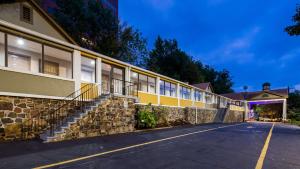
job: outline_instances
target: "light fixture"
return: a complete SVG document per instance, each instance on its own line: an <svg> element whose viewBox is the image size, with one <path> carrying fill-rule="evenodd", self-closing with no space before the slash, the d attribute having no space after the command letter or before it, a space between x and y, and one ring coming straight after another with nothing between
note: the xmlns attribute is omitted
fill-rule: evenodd
<svg viewBox="0 0 300 169"><path fill-rule="evenodd" d="M135 77L137 77L137 73L133 72L132 76Z"/></svg>
<svg viewBox="0 0 300 169"><path fill-rule="evenodd" d="M91 65L95 65L95 61L93 59L90 63Z"/></svg>
<svg viewBox="0 0 300 169"><path fill-rule="evenodd" d="M24 45L24 40L19 38L18 40L17 38L17 44L20 45Z"/></svg>

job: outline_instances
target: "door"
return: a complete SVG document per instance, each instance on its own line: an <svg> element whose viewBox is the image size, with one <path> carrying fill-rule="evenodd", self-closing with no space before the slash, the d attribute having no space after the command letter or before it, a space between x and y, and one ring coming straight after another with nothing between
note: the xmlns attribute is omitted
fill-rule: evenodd
<svg viewBox="0 0 300 169"><path fill-rule="evenodd" d="M117 66L105 63L102 63L102 94L109 94L111 93L123 95L125 94L125 90L124 86L125 80L124 82L125 76L125 69Z"/></svg>

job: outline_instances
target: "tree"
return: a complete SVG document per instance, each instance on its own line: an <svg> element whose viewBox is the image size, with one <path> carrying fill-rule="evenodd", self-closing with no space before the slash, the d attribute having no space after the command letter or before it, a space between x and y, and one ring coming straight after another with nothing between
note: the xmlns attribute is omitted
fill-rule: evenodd
<svg viewBox="0 0 300 169"><path fill-rule="evenodd" d="M154 49L150 53L149 57L146 61L146 68L150 70L173 78L178 80L192 84L206 82L211 82L215 92L220 94L225 93L234 92L231 88L233 84L229 71L226 70L218 71L208 65L204 65L199 61L194 60L193 58L180 49L176 40L164 40L160 37L158 37L155 42Z"/></svg>
<svg viewBox="0 0 300 169"><path fill-rule="evenodd" d="M146 42L139 31L129 26L125 25L120 25L117 17L113 15L111 11L103 6L99 1L91 0L56 0L57 6L58 6L53 15L55 19L69 34L79 45L83 47L120 60L131 63L136 64L139 56L147 53Z"/></svg>
<svg viewBox="0 0 300 169"><path fill-rule="evenodd" d="M297 5L296 9L296 13L293 17L292 19L294 23L295 21L295 25L287 26L285 29L285 30L288 34L293 36L294 35L300 35L300 5Z"/></svg>
<svg viewBox="0 0 300 169"><path fill-rule="evenodd" d="M179 49L177 41L173 39L174 40L164 40L160 37L158 37L155 42L155 44L154 48L150 53L149 57L146 61L146 68L152 71L171 77L175 79L183 81L183 82L196 83L202 82L202 76L199 71L197 66L194 62L193 59L180 49Z"/></svg>
<svg viewBox="0 0 300 169"><path fill-rule="evenodd" d="M294 91L296 92L290 93L289 92L288 105L288 117L292 119L294 119L300 121L300 91L298 90Z"/></svg>

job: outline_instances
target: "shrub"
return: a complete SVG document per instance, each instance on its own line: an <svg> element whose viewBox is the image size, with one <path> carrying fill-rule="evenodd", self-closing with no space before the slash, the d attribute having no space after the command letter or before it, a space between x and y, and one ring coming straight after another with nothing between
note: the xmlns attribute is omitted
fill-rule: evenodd
<svg viewBox="0 0 300 169"><path fill-rule="evenodd" d="M137 116L137 122L138 128L155 128L157 124L157 118L154 112L149 111L146 107L144 110L139 110Z"/></svg>

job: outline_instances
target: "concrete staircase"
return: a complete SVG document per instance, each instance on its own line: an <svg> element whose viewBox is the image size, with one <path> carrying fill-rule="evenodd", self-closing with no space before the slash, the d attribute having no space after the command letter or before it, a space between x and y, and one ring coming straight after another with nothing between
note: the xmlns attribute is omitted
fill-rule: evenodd
<svg viewBox="0 0 300 169"><path fill-rule="evenodd" d="M52 131L49 129L44 132L45 133L40 134L40 139L41 139L45 142L50 142L55 140L58 134L61 134L65 132L65 130L70 128L72 124L74 124L78 122L79 120L88 115L89 112L94 111L98 108L99 105L103 103L111 97L109 94L107 95L102 95L99 97L93 100L91 104L81 109L83 110L74 110L74 113L70 116L65 118L63 124L57 126L54 130L54 132L50 132Z"/></svg>
<svg viewBox="0 0 300 169"><path fill-rule="evenodd" d="M227 112L229 111L229 108L219 108L215 117L214 122L220 123L219 122L221 123L224 122L225 117Z"/></svg>

